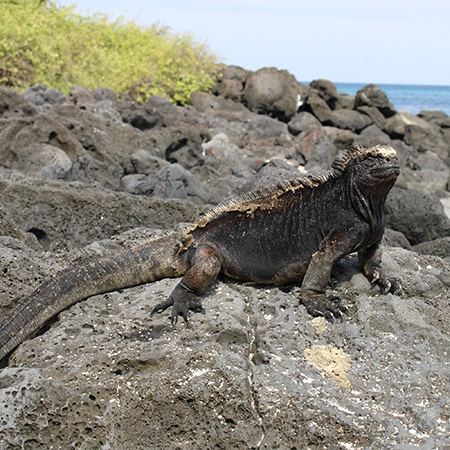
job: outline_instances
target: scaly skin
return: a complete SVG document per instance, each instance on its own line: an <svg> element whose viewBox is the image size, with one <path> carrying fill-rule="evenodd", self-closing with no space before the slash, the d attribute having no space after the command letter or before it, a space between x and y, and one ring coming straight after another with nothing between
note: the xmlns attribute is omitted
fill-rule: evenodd
<svg viewBox="0 0 450 450"><path fill-rule="evenodd" d="M168 299L154 307L152 315L172 307L171 320L174 325L180 315L188 325L189 311L202 312L201 295L221 272L240 281L281 285L287 283L302 283L301 300L310 314L324 316L330 321L347 313L346 307L336 298L328 299L325 294L333 264L349 253L356 252L364 274L370 281L378 284L383 292L401 293L400 282L385 275L381 268L381 241L385 227L384 202L399 173L399 167L395 151L390 146L378 146L370 149L354 148L333 163L333 171L285 182L238 197L218 206L208 213L194 226L111 256L86 261L59 272L16 306L0 325L0 360L44 325L46 321L67 307L90 296L157 280L162 278L184 276Z"/></svg>

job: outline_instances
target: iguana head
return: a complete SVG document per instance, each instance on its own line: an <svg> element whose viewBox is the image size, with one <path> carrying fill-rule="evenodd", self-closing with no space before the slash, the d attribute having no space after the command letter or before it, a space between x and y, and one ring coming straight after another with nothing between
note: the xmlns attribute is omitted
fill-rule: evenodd
<svg viewBox="0 0 450 450"><path fill-rule="evenodd" d="M399 174L400 169L396 151L390 145L378 145L370 148L356 147L349 150L342 157L337 159L332 165L333 168L341 172L351 171L356 182L360 185L365 187L386 185L390 188L395 182Z"/></svg>

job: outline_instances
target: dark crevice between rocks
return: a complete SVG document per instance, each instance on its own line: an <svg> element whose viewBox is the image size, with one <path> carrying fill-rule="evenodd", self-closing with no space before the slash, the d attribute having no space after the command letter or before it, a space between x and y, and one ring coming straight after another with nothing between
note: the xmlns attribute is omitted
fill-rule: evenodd
<svg viewBox="0 0 450 450"><path fill-rule="evenodd" d="M188 142L186 138L181 138L181 139L171 143L168 147L165 152L165 158L168 162L173 163L177 162L177 160L171 156L174 153L182 148L187 145Z"/></svg>
<svg viewBox="0 0 450 450"><path fill-rule="evenodd" d="M251 407L257 416L260 428L261 428L261 435L255 448L259 449L265 440L266 434L266 430L260 408L258 398L253 379L253 369L255 365L255 357L257 353L257 341L256 337L257 323L257 317L252 313L252 309L250 305L250 300L246 297L244 297L246 304L245 310L247 326L248 346L248 356L247 361L248 367L247 374L249 386Z"/></svg>

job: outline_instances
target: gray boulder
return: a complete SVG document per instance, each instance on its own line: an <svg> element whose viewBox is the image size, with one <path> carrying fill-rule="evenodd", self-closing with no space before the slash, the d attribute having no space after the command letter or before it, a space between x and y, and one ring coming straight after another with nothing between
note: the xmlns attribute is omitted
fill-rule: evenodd
<svg viewBox="0 0 450 450"><path fill-rule="evenodd" d="M367 127L368 128L363 129L359 135L356 139L359 144L366 147L371 147L377 145L392 145L392 142L389 136L385 133L376 125L372 124Z"/></svg>
<svg viewBox="0 0 450 450"><path fill-rule="evenodd" d="M244 89L245 84L248 73L249 72L240 67L231 65L233 66L228 66L221 72L221 76L218 81L216 88L216 93L221 96L227 99L230 99L236 102L241 102L243 97Z"/></svg>
<svg viewBox="0 0 450 450"><path fill-rule="evenodd" d="M160 129L143 132L128 124L112 122L72 105L56 105L47 114L50 119L64 129L68 140L60 145L72 160L80 156L89 158L93 176L95 180L105 187L116 189L123 174L132 172L130 156L139 149L147 150L157 157L164 157L164 151L179 135L176 130L168 129ZM75 142L80 152L73 157L67 150L68 146L71 142ZM33 130L32 138L36 140L36 131Z"/></svg>
<svg viewBox="0 0 450 450"><path fill-rule="evenodd" d="M84 183L91 184L95 183L93 175L93 170L91 166L90 159L86 156L77 158L73 161L69 170L64 177L64 180L70 182L79 182Z"/></svg>
<svg viewBox="0 0 450 450"><path fill-rule="evenodd" d="M450 128L450 117L445 113L441 111L431 111L423 110L418 114L418 118L419 117L442 128Z"/></svg>
<svg viewBox="0 0 450 450"><path fill-rule="evenodd" d="M83 147L76 137L63 125L60 117L52 117L48 114L40 114L33 117L20 119L16 118L11 118L3 132L3 138L0 142L0 163L5 167L10 167L16 159L18 154L24 149L33 145L40 144L48 144L56 147L65 152L69 159L73 160L78 157L86 155Z"/></svg>
<svg viewBox="0 0 450 450"><path fill-rule="evenodd" d="M331 109L335 109L338 96L336 85L330 81L325 79L317 79L319 80L314 80L310 83L310 87L323 99L324 99Z"/></svg>
<svg viewBox="0 0 450 450"><path fill-rule="evenodd" d="M337 109L332 108L324 98L324 94L319 95L313 91L305 97L305 101L301 108L302 111L310 112L320 121L322 125L335 127L342 129L347 129L358 133L373 123L373 119L369 116L361 113L355 110L341 108Z"/></svg>
<svg viewBox="0 0 450 450"><path fill-rule="evenodd" d="M386 228L383 237L382 245L390 247L398 247L403 248L408 250L412 250L413 248L404 234L398 231L390 229L391 228Z"/></svg>
<svg viewBox="0 0 450 450"><path fill-rule="evenodd" d="M245 190L244 186L247 181L264 162L259 157L255 157L249 150L245 150L245 154L225 133L219 133L209 141L202 144L202 149L205 159L205 165L192 168L192 172L204 183L210 195L211 202L218 203L226 199L240 194Z"/></svg>
<svg viewBox="0 0 450 450"><path fill-rule="evenodd" d="M447 165L449 162L449 153L448 136L445 135L445 131L431 121L428 121L418 116L403 111L399 111L393 116L386 120L383 130L393 139L402 139L413 149L419 152L434 151Z"/></svg>
<svg viewBox="0 0 450 450"><path fill-rule="evenodd" d="M134 153L130 156L130 160L133 167L135 173L138 174L153 175L160 169L165 166L169 164L169 162L161 158L154 156L147 150L143 149L140 149Z"/></svg>
<svg viewBox="0 0 450 450"><path fill-rule="evenodd" d="M444 132L436 125L428 122L426 126L421 119L417 116L418 121L413 121L413 123L407 124L405 127L404 141L414 149L421 152L431 151L439 155L439 156L447 165L450 161L449 157L450 153L450 146Z"/></svg>
<svg viewBox="0 0 450 450"><path fill-rule="evenodd" d="M162 198L171 198L187 200L196 204L204 204L210 202L210 196L206 188L196 176L178 164L171 164L167 163L152 176L141 174L133 174L124 176L121 180L120 189L130 194L139 195L150 196Z"/></svg>
<svg viewBox="0 0 450 450"><path fill-rule="evenodd" d="M277 138L284 137L287 139L291 139L288 135L288 128L287 124L268 116L262 115L254 115L247 123L247 134L253 134L259 139L263 140L271 138Z"/></svg>
<svg viewBox="0 0 450 450"><path fill-rule="evenodd" d="M302 174L298 169L298 168L288 163L287 161L274 158L264 164L258 169L253 177L251 177L245 185L245 191L251 191L259 188L263 188L276 183L282 180L296 179L302 176Z"/></svg>
<svg viewBox="0 0 450 450"><path fill-rule="evenodd" d="M359 133L373 123L373 121L368 115L362 114L358 111L345 109L341 109L332 111L329 116L326 120L322 122L323 124L341 129L348 130Z"/></svg>
<svg viewBox="0 0 450 450"><path fill-rule="evenodd" d="M118 111L123 122L128 124L142 131L149 130L163 125L163 116L154 108L147 107L145 108L134 103L128 100L120 100L115 106L116 110Z"/></svg>
<svg viewBox="0 0 450 450"><path fill-rule="evenodd" d="M421 152L421 153L410 151L407 162L401 173L401 181L409 188L419 190L428 194L442 195L446 190L450 176L450 168L442 161L438 155L431 151Z"/></svg>
<svg viewBox="0 0 450 450"><path fill-rule="evenodd" d="M213 169L216 173L224 176L231 175L236 167L243 163L244 157L243 159L242 150L235 144L230 139L225 133L219 133L209 141L202 144L202 153L205 158L205 165L203 169L207 167Z"/></svg>
<svg viewBox="0 0 450 450"><path fill-rule="evenodd" d="M359 112L368 116L372 119L373 122L378 128L383 129L386 123L386 119L383 115L378 108L371 106L359 106L356 110Z"/></svg>
<svg viewBox="0 0 450 450"><path fill-rule="evenodd" d="M336 103L336 109L349 109L351 110L355 108L355 96L350 95L345 93L341 94L338 94L337 100Z"/></svg>
<svg viewBox="0 0 450 450"><path fill-rule="evenodd" d="M300 154L302 158L295 158L300 160L304 157L306 163L305 168L308 171L316 171L328 169L331 163L335 158L340 150L344 150L354 143L354 136L350 131L342 130L330 127L323 127L318 129L316 128L310 129L300 134L296 139L294 143L295 151Z"/></svg>
<svg viewBox="0 0 450 450"><path fill-rule="evenodd" d="M405 117L404 112L399 112L392 116L386 121L384 126L383 131L387 134L393 139L403 139L405 135L406 129L405 129L408 119Z"/></svg>
<svg viewBox="0 0 450 450"><path fill-rule="evenodd" d="M404 139L406 143L413 146L419 151L423 151L444 145L443 143L439 142L439 133L436 126L413 114L404 111L400 111L386 120L383 130L393 139Z"/></svg>
<svg viewBox="0 0 450 450"><path fill-rule="evenodd" d="M0 117L7 117L16 115L27 116L31 116L37 113L37 110L31 105L19 94L14 90L3 87L0 86Z"/></svg>
<svg viewBox="0 0 450 450"><path fill-rule="evenodd" d="M446 196L446 197L440 199L441 202L444 208L444 211L446 215L450 218L450 196Z"/></svg>
<svg viewBox="0 0 450 450"><path fill-rule="evenodd" d="M450 220L445 214L443 205L438 198L428 195L422 192L411 189L406 190L394 187L389 194L385 205L386 217L386 221L388 226L403 233L408 239L411 244L415 245L425 242L445 237L450 235Z"/></svg>
<svg viewBox="0 0 450 450"><path fill-rule="evenodd" d="M288 129L290 133L296 136L302 132L312 128L319 128L322 126L318 119L313 115L305 111L303 111L294 115L294 117L289 121L288 125Z"/></svg>
<svg viewBox="0 0 450 450"><path fill-rule="evenodd" d="M40 85L33 86L24 90L21 95L28 103L32 105L40 112L44 112L54 105L57 104L63 104L66 99L65 95L61 92L57 90L49 88L43 84L38 84Z"/></svg>
<svg viewBox="0 0 450 450"><path fill-rule="evenodd" d="M196 166L202 165L204 161L204 157L202 153L202 146L203 138L201 133L196 127L190 126L180 127L170 129L170 140L169 145L165 148L164 155L166 160L172 163L178 163L188 170Z"/></svg>
<svg viewBox="0 0 450 450"><path fill-rule="evenodd" d="M88 108L89 111L101 117L106 120L115 122L122 125L122 119L120 115L115 108L114 102L110 100L102 100L100 101L96 101L93 105Z"/></svg>
<svg viewBox="0 0 450 450"><path fill-rule="evenodd" d="M189 105L187 106L178 106L173 104L169 99L158 96L151 96L143 106L146 111L155 111L163 117L163 126L168 127L193 126L201 126L203 123L208 122L209 118L206 118L200 114L198 112L195 108Z"/></svg>
<svg viewBox="0 0 450 450"><path fill-rule="evenodd" d="M386 117L390 117L396 113L394 107L380 87L373 84L369 84L358 91L355 98L355 108L362 106L376 107Z"/></svg>
<svg viewBox="0 0 450 450"><path fill-rule="evenodd" d="M175 163L163 167L147 182L145 195L150 195L161 198L170 198L188 200L196 204L204 204L209 202L210 198L206 188L197 177L180 165Z"/></svg>
<svg viewBox="0 0 450 450"><path fill-rule="evenodd" d="M69 88L69 94L66 100L67 103L73 104L77 106L82 109L86 109L87 110L91 108L96 101L93 94L89 89L84 86L78 85L74 85Z"/></svg>
<svg viewBox="0 0 450 450"><path fill-rule="evenodd" d="M106 100L110 101L114 104L118 103L117 102L117 97L115 93L115 92L108 88L102 87L97 87L92 90L92 94L94 98L97 102Z"/></svg>
<svg viewBox="0 0 450 450"><path fill-rule="evenodd" d="M31 232L25 232L17 226L15 222L11 219L10 215L0 202L0 224L1 236L9 238L13 238L11 240L16 240L21 243L24 247L27 246L34 251L41 251L42 248L37 239L35 235ZM3 292L0 292L0 308L3 308L4 304L2 296ZM7 276L7 272L3 271L3 276ZM11 280L12 285L18 281ZM20 262L17 263L20 265Z"/></svg>
<svg viewBox="0 0 450 450"><path fill-rule="evenodd" d="M197 111L225 119L232 122L249 120L253 115L248 108L247 108L242 104L234 101L227 97L214 95L202 92L193 92L190 99L190 103Z"/></svg>
<svg viewBox="0 0 450 450"><path fill-rule="evenodd" d="M249 73L246 80L243 98L243 101L250 110L260 114L265 114L281 120L287 122L294 116L298 109L298 104L300 96L300 85L292 74L285 70L280 70L273 68L263 68L255 72Z"/></svg>
<svg viewBox="0 0 450 450"><path fill-rule="evenodd" d="M326 123L329 119L332 113L331 109L324 99L316 93L310 91L305 97L301 109L302 113L304 111L309 112L315 116L322 124Z"/></svg>
<svg viewBox="0 0 450 450"><path fill-rule="evenodd" d="M120 181L119 190L123 191L130 194L141 195L151 195L155 184L151 182L152 178L144 174L137 173L123 176Z"/></svg>
<svg viewBox="0 0 450 450"><path fill-rule="evenodd" d="M35 144L24 148L18 153L16 158L11 167L16 170L33 175L39 175L45 178L49 178L60 179L64 178L72 166L72 162L65 152L59 148L55 146L47 144Z"/></svg>
<svg viewBox="0 0 450 450"><path fill-rule="evenodd" d="M414 251L419 253L424 254L432 255L447 259L450 264L450 236L446 236L432 241L424 242L413 247Z"/></svg>

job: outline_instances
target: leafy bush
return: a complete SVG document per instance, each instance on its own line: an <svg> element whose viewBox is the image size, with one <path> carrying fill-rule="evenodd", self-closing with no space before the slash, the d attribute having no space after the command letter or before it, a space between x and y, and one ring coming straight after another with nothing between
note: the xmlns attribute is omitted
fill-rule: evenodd
<svg viewBox="0 0 450 450"><path fill-rule="evenodd" d="M147 28L140 27L131 21L111 21L104 15L83 16L74 12L72 7L57 7L55 3L38 0L0 0L0 85L14 88L19 90L41 83L67 94L70 86L77 84L90 88L99 87L109 87L117 93L130 94L136 101L144 101L151 95L167 96L179 104L187 103L192 92L208 90L214 83L214 76L217 71L216 58L207 47L197 42L188 34L175 34L168 29L157 25Z"/></svg>

